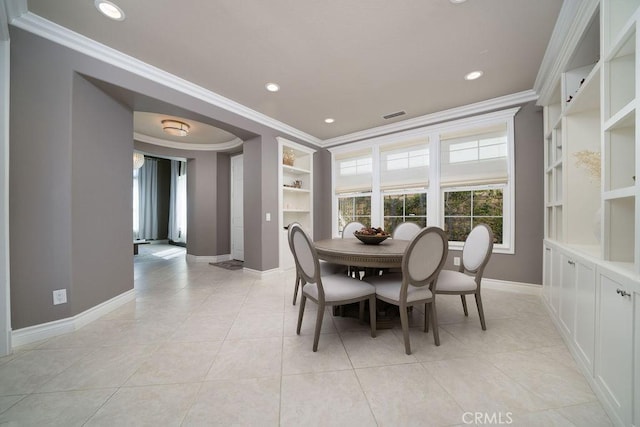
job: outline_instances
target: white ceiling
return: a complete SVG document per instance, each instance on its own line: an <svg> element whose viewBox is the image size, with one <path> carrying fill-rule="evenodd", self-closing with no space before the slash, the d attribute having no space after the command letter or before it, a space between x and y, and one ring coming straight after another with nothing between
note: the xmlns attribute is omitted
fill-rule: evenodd
<svg viewBox="0 0 640 427"><path fill-rule="evenodd" d="M448 0L325 0L213 1L191 0L114 0L127 14L123 22L109 20L98 12L92 0L28 0L29 11L97 41L185 79L322 140L532 89L539 68L562 4L561 0L469 0L456 6ZM476 81L464 81L464 74L481 69L485 75ZM401 110L407 111L405 116L385 121L381 116ZM281 92L269 93L263 86L268 82L278 82ZM332 125L323 123L328 116L336 120Z"/></svg>

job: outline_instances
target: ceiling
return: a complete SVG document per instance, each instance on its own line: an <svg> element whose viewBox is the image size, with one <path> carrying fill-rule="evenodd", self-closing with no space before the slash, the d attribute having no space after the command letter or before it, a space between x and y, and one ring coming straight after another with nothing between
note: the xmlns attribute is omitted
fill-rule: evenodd
<svg viewBox="0 0 640 427"><path fill-rule="evenodd" d="M28 0L29 11L99 42L187 80L319 139L325 140L392 123L532 89L562 4L562 0L469 0L458 5L446 0L337 0L315 1L287 0L251 1L154 0L113 0L126 14L125 21L114 21L101 16L91 0ZM483 71L483 77L467 82L463 77L475 69ZM266 82L276 82L282 89L274 94L265 89ZM381 116L404 110L405 115L387 121ZM335 118L335 123L325 124L324 118Z"/></svg>

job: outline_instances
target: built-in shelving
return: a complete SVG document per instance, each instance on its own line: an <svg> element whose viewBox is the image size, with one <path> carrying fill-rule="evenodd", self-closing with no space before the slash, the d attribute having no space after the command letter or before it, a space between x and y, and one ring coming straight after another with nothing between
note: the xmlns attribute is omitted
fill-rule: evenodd
<svg viewBox="0 0 640 427"><path fill-rule="evenodd" d="M286 269L291 268L295 265L288 244L286 227L293 222L298 222L309 235L313 237L313 156L314 150L282 138L278 138L279 148L279 220L280 240L280 269Z"/></svg>
<svg viewBox="0 0 640 427"><path fill-rule="evenodd" d="M560 72L548 84L552 91L544 106L545 191L544 296L552 318L615 425L640 426L640 362L640 319L633 325L630 320L634 315L640 318L640 250L640 186L636 180L640 167L638 98L640 79L638 60L640 17L640 0L584 0L582 11L566 41L569 53L558 63ZM635 348L628 344L636 339Z"/></svg>

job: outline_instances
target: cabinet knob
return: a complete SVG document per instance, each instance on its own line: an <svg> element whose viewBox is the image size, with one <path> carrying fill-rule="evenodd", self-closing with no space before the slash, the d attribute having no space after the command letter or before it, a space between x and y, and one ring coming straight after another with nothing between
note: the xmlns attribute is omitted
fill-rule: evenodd
<svg viewBox="0 0 640 427"><path fill-rule="evenodd" d="M571 260L569 260L567 261L569 265L575 265L575 262Z"/></svg>
<svg viewBox="0 0 640 427"><path fill-rule="evenodd" d="M630 298L631 294L622 289L618 288L617 290L616 288L616 293L617 293L623 297L629 296Z"/></svg>

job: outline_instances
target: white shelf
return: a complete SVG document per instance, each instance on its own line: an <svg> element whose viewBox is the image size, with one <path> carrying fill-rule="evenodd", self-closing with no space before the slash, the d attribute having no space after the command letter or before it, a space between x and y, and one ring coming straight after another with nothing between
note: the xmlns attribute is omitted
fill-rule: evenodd
<svg viewBox="0 0 640 427"><path fill-rule="evenodd" d="M297 175L307 175L311 174L311 171L309 170L293 166L291 166L283 164L282 167L284 172Z"/></svg>
<svg viewBox="0 0 640 427"><path fill-rule="evenodd" d="M286 192L303 193L310 193L310 190L301 188L291 187L283 186L283 190Z"/></svg>
<svg viewBox="0 0 640 427"><path fill-rule="evenodd" d="M308 213L311 211L307 209L283 209L282 211L285 213ZM306 229L305 231L307 231Z"/></svg>
<svg viewBox="0 0 640 427"><path fill-rule="evenodd" d="M604 132L615 128L621 128L626 127L635 126L635 110L636 104L635 100L633 100L623 107L616 113L612 117L605 121L604 128Z"/></svg>
<svg viewBox="0 0 640 427"><path fill-rule="evenodd" d="M621 188L609 191L603 192L603 200L607 201L610 200L621 199L623 198L634 197L636 193L636 187L624 187L626 188Z"/></svg>
<svg viewBox="0 0 640 427"><path fill-rule="evenodd" d="M601 65L599 61L594 67L589 66L584 68L590 68L590 72L584 78L584 82L579 86L572 99L567 105L565 111L565 115L571 115L590 110L599 109L600 107L600 73Z"/></svg>

